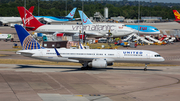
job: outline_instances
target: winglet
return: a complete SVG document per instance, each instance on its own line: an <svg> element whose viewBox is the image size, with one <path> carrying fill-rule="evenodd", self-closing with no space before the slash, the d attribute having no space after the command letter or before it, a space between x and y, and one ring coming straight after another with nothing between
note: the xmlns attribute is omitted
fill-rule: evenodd
<svg viewBox="0 0 180 101"><path fill-rule="evenodd" d="M83 25L92 24L93 24L87 16L80 10L78 10L82 21L83 23Z"/></svg>
<svg viewBox="0 0 180 101"><path fill-rule="evenodd" d="M77 8L75 8L65 17L73 18L75 14Z"/></svg>
<svg viewBox="0 0 180 101"><path fill-rule="evenodd" d="M34 10L34 6L31 6L28 11L32 14Z"/></svg>
<svg viewBox="0 0 180 101"><path fill-rule="evenodd" d="M82 44L83 43L79 43L80 50L81 49L85 49Z"/></svg>
<svg viewBox="0 0 180 101"><path fill-rule="evenodd" d="M56 53L58 57L62 57L59 52L58 52L56 48L54 48Z"/></svg>

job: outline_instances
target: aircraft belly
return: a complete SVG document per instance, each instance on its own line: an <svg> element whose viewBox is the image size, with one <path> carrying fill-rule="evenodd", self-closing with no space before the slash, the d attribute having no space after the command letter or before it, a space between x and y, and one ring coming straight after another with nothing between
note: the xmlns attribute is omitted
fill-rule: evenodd
<svg viewBox="0 0 180 101"><path fill-rule="evenodd" d="M120 62L133 63L152 63L161 62L157 60L159 59L155 59L141 58L122 58L118 59L114 62Z"/></svg>
<svg viewBox="0 0 180 101"><path fill-rule="evenodd" d="M32 57L32 58L44 60L48 61L61 62L80 62L77 60L65 58L54 56L39 56L37 57Z"/></svg>

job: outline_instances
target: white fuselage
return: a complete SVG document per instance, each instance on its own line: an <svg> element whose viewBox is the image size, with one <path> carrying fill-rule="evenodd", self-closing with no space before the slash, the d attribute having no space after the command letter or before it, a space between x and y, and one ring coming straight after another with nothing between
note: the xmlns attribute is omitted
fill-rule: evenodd
<svg viewBox="0 0 180 101"><path fill-rule="evenodd" d="M18 23L22 22L21 18L19 17L0 17L0 22L4 23L2 24L14 23Z"/></svg>
<svg viewBox="0 0 180 101"><path fill-rule="evenodd" d="M87 33L85 34L89 36L94 36L101 37L107 35L108 32L110 31L112 33L113 37L123 36L131 34L134 30L128 27L124 26L122 25L124 24L118 24L112 23L114 24L108 23L102 23L98 24L94 24L84 25L83 28L83 32ZM77 33L82 32L82 25L44 25L39 27L35 30L37 31L40 32L53 32L58 31L56 32L71 33Z"/></svg>
<svg viewBox="0 0 180 101"><path fill-rule="evenodd" d="M76 62L87 61L91 61L94 59L104 59L108 62L107 63L117 62L121 62L138 63L146 63L163 62L164 60L163 56L162 58L158 53L152 51L142 50L112 50L94 49L57 49L60 54L63 57L58 57L54 49L52 48L48 48L50 49L45 49L27 50L21 50L16 53L19 54L30 57L38 59L46 60L50 61L65 62Z"/></svg>

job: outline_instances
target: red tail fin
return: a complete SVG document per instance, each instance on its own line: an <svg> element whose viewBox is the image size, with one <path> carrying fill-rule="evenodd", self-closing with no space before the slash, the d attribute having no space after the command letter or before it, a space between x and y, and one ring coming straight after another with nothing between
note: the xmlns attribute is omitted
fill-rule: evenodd
<svg viewBox="0 0 180 101"><path fill-rule="evenodd" d="M177 19L175 20L180 20L180 15L178 11L177 10L173 10L175 18Z"/></svg>
<svg viewBox="0 0 180 101"><path fill-rule="evenodd" d="M32 14L34 9L34 6L31 6L28 11Z"/></svg>
<svg viewBox="0 0 180 101"><path fill-rule="evenodd" d="M45 25L41 23L31 14L33 13L31 13L23 7L17 7L21 17L23 24L24 25L26 26L26 29L34 31L35 30L40 26Z"/></svg>

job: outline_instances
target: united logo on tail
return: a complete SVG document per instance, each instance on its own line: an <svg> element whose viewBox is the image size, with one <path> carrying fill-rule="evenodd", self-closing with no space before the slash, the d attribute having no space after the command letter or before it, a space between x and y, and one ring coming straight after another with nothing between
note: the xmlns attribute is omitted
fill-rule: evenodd
<svg viewBox="0 0 180 101"><path fill-rule="evenodd" d="M180 23L180 15L178 11L177 10L173 10L174 14L174 15L176 19L175 21L179 23Z"/></svg>
<svg viewBox="0 0 180 101"><path fill-rule="evenodd" d="M29 50L34 49L41 49L44 47L41 47L39 43L24 29L21 25L15 25L15 28L18 35L19 39L21 43L22 48L24 49L22 50L28 50L31 49Z"/></svg>

